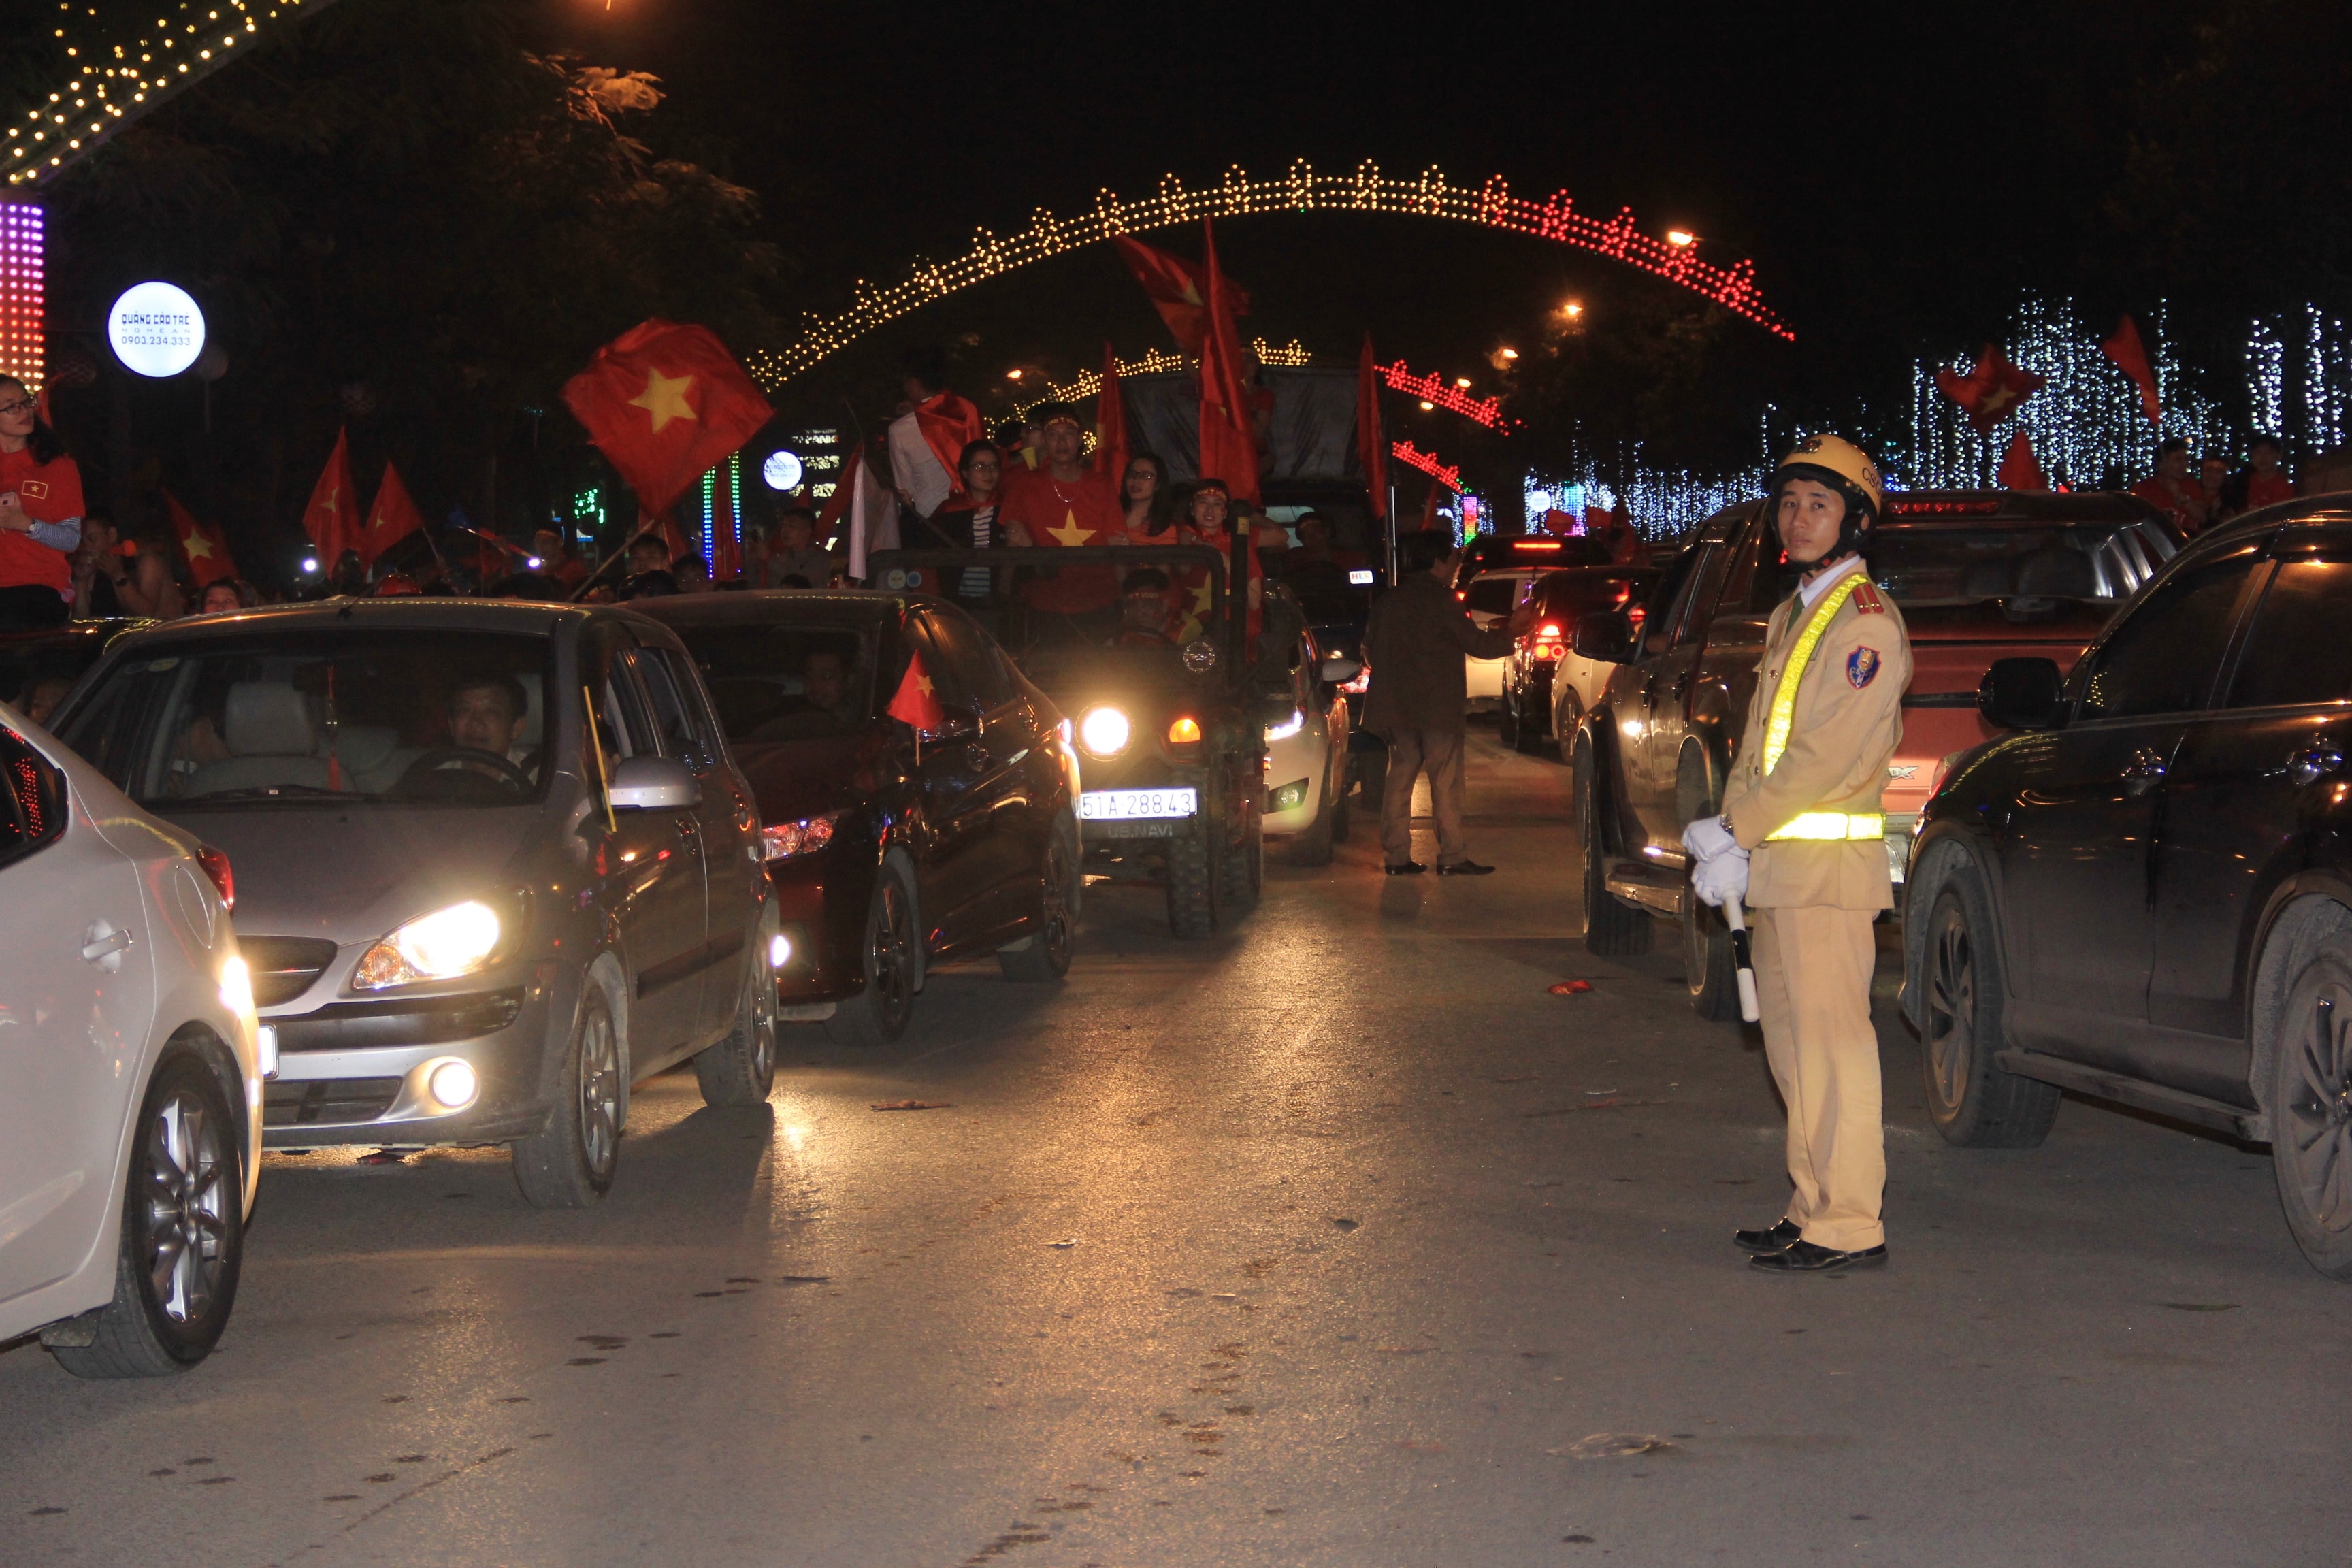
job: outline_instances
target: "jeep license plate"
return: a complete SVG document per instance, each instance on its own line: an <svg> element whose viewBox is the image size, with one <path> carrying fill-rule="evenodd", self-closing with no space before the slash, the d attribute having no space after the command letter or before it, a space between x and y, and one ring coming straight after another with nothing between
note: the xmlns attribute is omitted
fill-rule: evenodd
<svg viewBox="0 0 2352 1568"><path fill-rule="evenodd" d="M1194 787L1177 788L1091 791L1082 793L1079 805L1080 818L1090 822L1189 819L1198 814L1198 793Z"/></svg>

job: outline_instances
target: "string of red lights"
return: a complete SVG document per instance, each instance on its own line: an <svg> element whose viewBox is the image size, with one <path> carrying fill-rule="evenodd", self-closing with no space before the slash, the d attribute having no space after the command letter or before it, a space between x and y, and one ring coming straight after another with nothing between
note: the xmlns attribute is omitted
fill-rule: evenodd
<svg viewBox="0 0 2352 1568"><path fill-rule="evenodd" d="M1462 492L1459 465L1443 465L1434 454L1421 451L1409 440L1392 443L1392 455L1399 461L1425 473L1458 494Z"/></svg>
<svg viewBox="0 0 2352 1568"><path fill-rule="evenodd" d="M1423 402L1469 418L1491 429L1506 431L1516 423L1501 415L1498 397L1473 398L1456 385L1444 381L1435 374L1413 375L1401 358L1394 364L1378 367L1387 385Z"/></svg>

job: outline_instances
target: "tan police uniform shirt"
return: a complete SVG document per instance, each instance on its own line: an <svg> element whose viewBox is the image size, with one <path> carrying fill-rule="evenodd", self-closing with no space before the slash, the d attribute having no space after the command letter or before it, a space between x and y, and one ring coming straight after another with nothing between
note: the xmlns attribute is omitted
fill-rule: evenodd
<svg viewBox="0 0 2352 1568"><path fill-rule="evenodd" d="M1737 842L1752 852L1746 903L1756 908L1813 906L1876 910L1892 905L1892 882L1883 837L1849 841L1769 840L1769 835L1807 812L1879 813L1889 763L1902 736L1901 698L1912 676L1907 634L1899 612L1886 595L1866 580L1838 607L1801 678L1786 750L1769 776L1762 770L1766 730L1784 669L1813 609L1794 594L1774 611L1742 739L1727 788L1725 812ZM1850 572L1867 572L1858 559L1821 584L1824 596Z"/></svg>

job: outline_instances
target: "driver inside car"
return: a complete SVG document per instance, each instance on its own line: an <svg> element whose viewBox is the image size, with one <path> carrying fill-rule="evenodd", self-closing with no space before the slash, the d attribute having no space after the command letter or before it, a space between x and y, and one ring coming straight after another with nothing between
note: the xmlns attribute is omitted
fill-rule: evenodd
<svg viewBox="0 0 2352 1568"><path fill-rule="evenodd" d="M1141 567L1129 572L1121 584L1121 624L1119 631L1108 641L1108 647L1173 647L1173 639L1167 634L1171 619L1171 580L1167 573L1156 567Z"/></svg>
<svg viewBox="0 0 2352 1568"><path fill-rule="evenodd" d="M847 663L837 649L817 648L806 655L803 671L803 699L810 705L845 723L852 721L846 702L848 681Z"/></svg>
<svg viewBox="0 0 2352 1568"><path fill-rule="evenodd" d="M536 763L536 750L523 746L517 741L528 711L528 698L520 681L505 672L491 672L461 680L451 691L448 707L451 746L496 755L529 773ZM513 780L502 771L478 762L456 757L444 766L467 768L511 785Z"/></svg>

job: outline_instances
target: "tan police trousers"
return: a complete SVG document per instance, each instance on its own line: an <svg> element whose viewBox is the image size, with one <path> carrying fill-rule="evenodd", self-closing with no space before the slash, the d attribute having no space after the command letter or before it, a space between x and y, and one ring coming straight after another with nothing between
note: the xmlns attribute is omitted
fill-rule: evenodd
<svg viewBox="0 0 2352 1568"><path fill-rule="evenodd" d="M1834 1250L1850 1251L1883 1245L1882 1203L1885 1176L1879 1047L1870 1015L1870 987L1875 963L1874 910L1806 906L1755 910L1754 960L1768 1060L1787 1110L1786 1161L1794 1191L1786 1216L1801 1227L1802 1240Z"/></svg>

